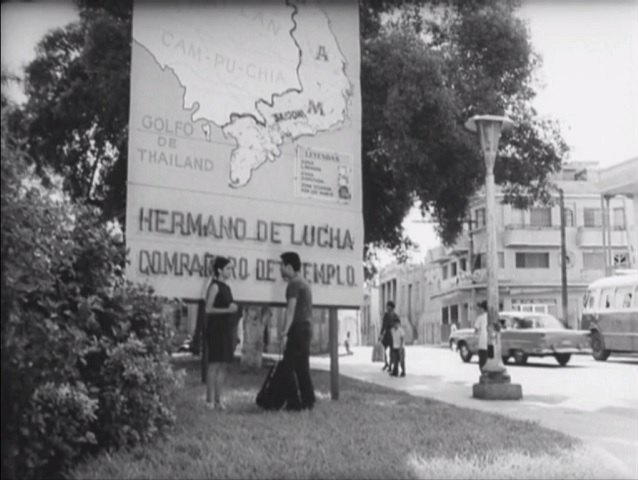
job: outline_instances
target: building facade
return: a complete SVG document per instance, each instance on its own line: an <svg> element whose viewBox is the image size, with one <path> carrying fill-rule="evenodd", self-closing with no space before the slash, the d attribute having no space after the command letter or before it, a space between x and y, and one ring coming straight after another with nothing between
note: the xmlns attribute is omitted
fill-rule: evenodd
<svg viewBox="0 0 638 480"><path fill-rule="evenodd" d="M568 316L563 320L561 285L561 215L557 192L550 205L521 210L502 202L505 195L497 192L495 217L497 225L498 271L500 309L542 312L553 314L572 328L578 327L584 294L588 284L605 275L605 252L603 248L603 233L609 246L609 260L616 268L632 266L628 228L634 228L636 215L634 202L623 194L608 198L608 206L603 202L597 176L590 163L566 164L553 181L564 193L566 261L568 300ZM434 248L428 252L421 265L392 265L380 272L380 309L387 299L395 299L399 315L409 323L411 318L417 324L415 330L421 334L414 338L415 342L428 344L446 342L452 322L461 328L471 326L476 315L475 304L487 297L485 261L487 249L485 198L479 193L470 203L469 220L464 231L453 246ZM607 230L602 229L604 222L610 226ZM419 304L410 306L417 299Z"/></svg>

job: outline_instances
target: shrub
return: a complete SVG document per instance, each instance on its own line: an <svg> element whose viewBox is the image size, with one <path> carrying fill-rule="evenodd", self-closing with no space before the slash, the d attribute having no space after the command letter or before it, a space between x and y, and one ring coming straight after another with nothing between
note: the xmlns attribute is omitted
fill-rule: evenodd
<svg viewBox="0 0 638 480"><path fill-rule="evenodd" d="M19 440L22 445L21 449L27 456L22 460L25 467L21 473L27 476L43 477L52 472L66 471L87 451L87 447L96 443L95 435L90 430L92 424L96 419L97 401L89 397L86 388L82 383L72 386L66 383L58 385L48 382L37 387L24 413L21 423Z"/></svg>
<svg viewBox="0 0 638 480"><path fill-rule="evenodd" d="M164 300L155 296L150 288L131 284L121 277L125 256L124 245L114 241L95 208L73 204L37 181L29 171L19 150L7 138L3 113L2 136L2 209L1 214L2 266L2 478L39 478L62 475L77 460L102 448L136 444L148 440L174 420L171 404L171 391L180 381L171 368L167 352L170 337L160 315Z"/></svg>
<svg viewBox="0 0 638 480"><path fill-rule="evenodd" d="M156 357L149 356L145 344L133 336L124 343L117 344L110 348L102 369L99 386L99 399L100 403L98 435L101 446L130 446L149 440L160 430L174 421L174 414L167 406L166 399L171 397L175 387L179 385L179 378L174 375L167 357L162 362L158 362Z"/></svg>

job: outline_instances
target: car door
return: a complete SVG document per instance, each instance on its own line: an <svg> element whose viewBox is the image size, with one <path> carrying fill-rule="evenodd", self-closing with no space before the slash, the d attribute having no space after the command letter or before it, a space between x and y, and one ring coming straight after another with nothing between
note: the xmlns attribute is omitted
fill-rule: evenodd
<svg viewBox="0 0 638 480"><path fill-rule="evenodd" d="M529 351L530 343L530 333L533 332L533 322L532 322L524 317L514 316L510 319L511 325L507 330L507 344L502 346L508 349L503 348L503 351L509 353L515 350Z"/></svg>

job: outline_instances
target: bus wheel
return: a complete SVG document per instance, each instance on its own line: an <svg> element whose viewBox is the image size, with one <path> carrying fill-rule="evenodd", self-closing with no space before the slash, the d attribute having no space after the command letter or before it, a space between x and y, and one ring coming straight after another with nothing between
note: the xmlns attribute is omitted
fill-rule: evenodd
<svg viewBox="0 0 638 480"><path fill-rule="evenodd" d="M605 344L603 336L598 331L594 331L591 335L591 344L592 354L595 360L600 361L606 361L610 354L610 350L605 350Z"/></svg>

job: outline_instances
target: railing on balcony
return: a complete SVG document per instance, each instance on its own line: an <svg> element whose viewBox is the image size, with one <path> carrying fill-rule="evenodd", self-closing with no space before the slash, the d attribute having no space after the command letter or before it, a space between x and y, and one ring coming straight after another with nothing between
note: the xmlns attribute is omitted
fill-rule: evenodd
<svg viewBox="0 0 638 480"><path fill-rule="evenodd" d="M503 243L505 247L516 246L549 246L556 247L560 246L560 228L556 226L549 226L545 227L526 225L517 225L507 225L503 233Z"/></svg>
<svg viewBox="0 0 638 480"><path fill-rule="evenodd" d="M590 227L584 227L578 227L577 240L578 245L582 247L603 247L603 232L602 228ZM626 246L628 241L626 231L619 229L612 229L610 232L611 242L611 246L615 247L622 246Z"/></svg>

